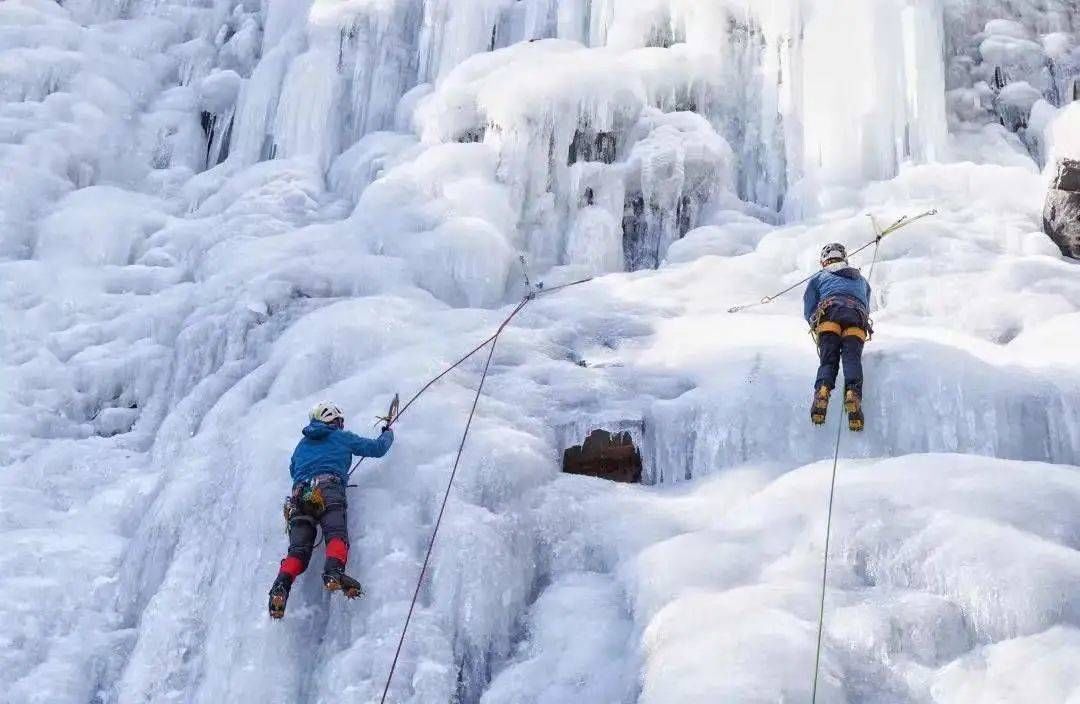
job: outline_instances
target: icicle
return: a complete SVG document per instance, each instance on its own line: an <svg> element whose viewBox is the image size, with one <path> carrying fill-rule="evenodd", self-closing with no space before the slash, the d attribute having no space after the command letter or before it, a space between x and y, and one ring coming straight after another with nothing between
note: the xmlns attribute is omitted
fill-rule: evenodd
<svg viewBox="0 0 1080 704"><path fill-rule="evenodd" d="M802 166L811 192L834 185L849 185L895 176L900 163L907 158L926 159L939 154L944 142L944 77L942 68L940 35L934 29L941 8L932 0L910 8L896 0L854 4L836 0L820 0L807 20L802 50L802 102L800 110L804 128ZM844 42L836 42L835 33L838 26L859 26Z"/></svg>
<svg viewBox="0 0 1080 704"><path fill-rule="evenodd" d="M272 121L276 111L284 76L289 63L298 50L298 39L276 47L262 58L251 77L244 85L239 98L239 107L236 118L234 157L242 164L252 164L272 156L273 140L271 134Z"/></svg>
<svg viewBox="0 0 1080 704"><path fill-rule="evenodd" d="M273 135L276 148L276 156L285 158L312 157L324 172L336 154L340 143L342 82L338 70L338 56L336 51L321 47L302 54L293 61L286 75L274 122Z"/></svg>
<svg viewBox="0 0 1080 704"><path fill-rule="evenodd" d="M467 4L456 0L424 0L424 15L420 41L419 82L433 82L471 55L490 50L498 46L497 28L502 10L510 4L510 0L476 0Z"/></svg>
<svg viewBox="0 0 1080 704"><path fill-rule="evenodd" d="M423 10L420 0L408 0L393 6L387 13L375 10L357 17L342 28L343 60L345 70L351 72L348 98L351 110L348 134L350 141L355 141L367 133L393 127L398 102L415 83L417 70L416 59L420 22Z"/></svg>
<svg viewBox="0 0 1080 704"><path fill-rule="evenodd" d="M230 70L215 72L202 81L198 88L198 97L202 113L204 131L207 137L206 164L207 169L220 163L228 156L232 137L237 99L241 88L242 80L238 74Z"/></svg>

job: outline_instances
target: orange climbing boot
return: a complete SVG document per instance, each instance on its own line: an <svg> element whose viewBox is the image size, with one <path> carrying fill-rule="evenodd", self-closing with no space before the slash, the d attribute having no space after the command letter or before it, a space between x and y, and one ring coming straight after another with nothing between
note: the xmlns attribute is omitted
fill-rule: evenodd
<svg viewBox="0 0 1080 704"><path fill-rule="evenodd" d="M861 408L861 395L857 389L850 388L845 391L844 407L848 415L849 430L856 432L860 432L864 429L865 421L864 415Z"/></svg>
<svg viewBox="0 0 1080 704"><path fill-rule="evenodd" d="M831 391L827 386L821 385L816 391L813 398L811 410L811 420L813 424L818 425L825 424Z"/></svg>
<svg viewBox="0 0 1080 704"><path fill-rule="evenodd" d="M279 574L274 583L269 593L269 603L268 605L270 617L274 619L280 619L284 617L287 601L293 580L289 574Z"/></svg>
<svg viewBox="0 0 1080 704"><path fill-rule="evenodd" d="M325 589L329 591L341 591L348 599L354 599L363 595L362 585L355 579L344 573L344 564L339 560L332 558L328 558L322 575Z"/></svg>

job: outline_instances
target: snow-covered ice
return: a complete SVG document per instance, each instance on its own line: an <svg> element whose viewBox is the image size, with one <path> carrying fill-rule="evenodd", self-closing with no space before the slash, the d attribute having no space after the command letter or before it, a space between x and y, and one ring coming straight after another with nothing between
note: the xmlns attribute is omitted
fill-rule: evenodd
<svg viewBox="0 0 1080 704"><path fill-rule="evenodd" d="M735 315L726 311L795 283L814 269L823 243L863 244L874 235L869 221L939 211L883 240L873 271L876 336L867 349L867 432L841 436L819 702L1078 704L1080 690L1080 272L1041 231L1042 196L1056 159L1080 156L1080 9L1073 0L216 0L7 0L0 3L0 658L5 703L378 702L483 362L474 358L410 408L388 457L362 464L350 497L351 568L368 592L358 603L329 598L310 573L295 586L285 621L268 622L265 596L285 547L279 505L288 488L287 459L311 405L328 397L342 405L360 433L396 392L408 394L492 332L526 291L523 273L549 287L590 275L594 281L533 300L501 337L388 701L417 704L807 702L812 680L834 425L819 432L805 418L816 359L797 293ZM594 427L629 430L642 450L645 485L618 485L559 472L562 450Z"/></svg>

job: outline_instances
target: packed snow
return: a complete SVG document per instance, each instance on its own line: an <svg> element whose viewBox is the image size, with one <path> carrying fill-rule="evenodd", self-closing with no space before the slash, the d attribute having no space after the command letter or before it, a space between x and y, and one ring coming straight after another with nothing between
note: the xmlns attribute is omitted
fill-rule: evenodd
<svg viewBox="0 0 1080 704"><path fill-rule="evenodd" d="M824 430L806 419L816 358L796 293L734 315L728 308L762 299L814 272L823 243L863 244L898 217L936 210L853 261L873 278L876 336L867 349L866 432L841 434L818 702L1080 703L1080 272L1040 230L1047 176L1060 157L1080 158L1080 8L1070 0L143 0L0 1L0 572L0 702L378 702L483 365L477 356L425 394L400 421L391 454L361 465L350 493L351 568L367 595L349 604L322 591L319 553L293 590L284 622L268 620L265 596L286 547L280 507L289 488L288 457L314 402L334 399L363 434L397 391L406 396L493 332L531 285L592 281L535 298L501 336L387 701L416 704L803 702L810 700L837 409ZM560 472L561 452L595 427L630 431L643 453L644 485L623 485Z"/></svg>

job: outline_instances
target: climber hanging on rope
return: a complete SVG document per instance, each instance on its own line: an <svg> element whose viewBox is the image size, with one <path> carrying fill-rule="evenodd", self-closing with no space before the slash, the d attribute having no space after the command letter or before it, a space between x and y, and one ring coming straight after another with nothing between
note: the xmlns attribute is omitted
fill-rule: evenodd
<svg viewBox="0 0 1080 704"><path fill-rule="evenodd" d="M842 359L845 380L844 407L848 414L849 429L860 432L864 426L864 417L861 406L863 381L862 356L864 345L872 332L869 314L871 287L859 271L848 264L847 252L843 244L833 243L823 248L821 255L822 270L811 278L804 293L804 315L817 341L820 366L817 374L810 418L815 425L825 424L830 395L835 386Z"/></svg>
<svg viewBox="0 0 1080 704"><path fill-rule="evenodd" d="M293 581L307 568L315 543L317 527L321 526L326 544L323 583L328 592L340 590L350 599L362 595L361 584L344 572L348 556L347 508L346 491L352 456L379 458L386 455L395 438L389 426L396 414L396 398L378 439L363 438L344 429L344 416L340 408L331 403L320 403L310 412L310 422L302 431L303 435L292 455L290 471L293 482L292 492L285 504L285 517L288 527L289 547L269 594L269 611L272 618L282 618Z"/></svg>

